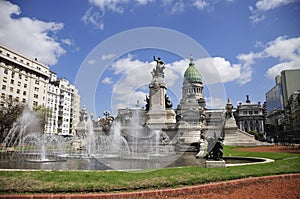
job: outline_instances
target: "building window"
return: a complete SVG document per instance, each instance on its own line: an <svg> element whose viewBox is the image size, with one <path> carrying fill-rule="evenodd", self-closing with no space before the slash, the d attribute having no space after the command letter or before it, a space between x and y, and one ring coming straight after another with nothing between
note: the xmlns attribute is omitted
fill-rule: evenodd
<svg viewBox="0 0 300 199"><path fill-rule="evenodd" d="M19 80L17 84L19 86L21 86L21 82Z"/></svg>
<svg viewBox="0 0 300 199"><path fill-rule="evenodd" d="M39 80L35 80L35 84L39 85Z"/></svg>
<svg viewBox="0 0 300 199"><path fill-rule="evenodd" d="M38 105L38 102L34 101L33 100L33 105L36 106Z"/></svg>
<svg viewBox="0 0 300 199"><path fill-rule="evenodd" d="M3 82L7 83L7 77L3 77Z"/></svg>
<svg viewBox="0 0 300 199"><path fill-rule="evenodd" d="M34 88L35 91L39 91L39 88L37 87Z"/></svg>
<svg viewBox="0 0 300 199"><path fill-rule="evenodd" d="M19 97L17 97L16 96L15 101L19 102Z"/></svg>
<svg viewBox="0 0 300 199"><path fill-rule="evenodd" d="M8 74L8 69L6 67L4 70L5 75L6 74Z"/></svg>
<svg viewBox="0 0 300 199"><path fill-rule="evenodd" d="M26 95L26 91L23 91L23 95Z"/></svg>
<svg viewBox="0 0 300 199"><path fill-rule="evenodd" d="M5 93L1 93L1 98L5 98Z"/></svg>
<svg viewBox="0 0 300 199"><path fill-rule="evenodd" d="M2 85L2 90L6 90L6 85Z"/></svg>
<svg viewBox="0 0 300 199"><path fill-rule="evenodd" d="M24 88L27 88L27 84L24 84Z"/></svg>
<svg viewBox="0 0 300 199"><path fill-rule="evenodd" d="M243 114L246 115L247 113L247 111L243 111Z"/></svg>
<svg viewBox="0 0 300 199"><path fill-rule="evenodd" d="M17 89L17 94L20 94L20 89Z"/></svg>
<svg viewBox="0 0 300 199"><path fill-rule="evenodd" d="M252 115L253 113L253 111L249 111L249 114Z"/></svg>
<svg viewBox="0 0 300 199"><path fill-rule="evenodd" d="M24 97L22 100L23 103L26 103L26 99Z"/></svg>
<svg viewBox="0 0 300 199"><path fill-rule="evenodd" d="M10 83L13 84L14 84L14 80L12 79Z"/></svg>
<svg viewBox="0 0 300 199"><path fill-rule="evenodd" d="M254 111L255 114L258 114L258 111Z"/></svg>
<svg viewBox="0 0 300 199"><path fill-rule="evenodd" d="M36 94L34 94L34 98L36 98L37 100L38 96L37 94Z"/></svg>
<svg viewBox="0 0 300 199"><path fill-rule="evenodd" d="M10 87L10 92L13 92L13 87Z"/></svg>
<svg viewBox="0 0 300 199"><path fill-rule="evenodd" d="M15 72L12 72L11 77L14 78L15 74Z"/></svg>

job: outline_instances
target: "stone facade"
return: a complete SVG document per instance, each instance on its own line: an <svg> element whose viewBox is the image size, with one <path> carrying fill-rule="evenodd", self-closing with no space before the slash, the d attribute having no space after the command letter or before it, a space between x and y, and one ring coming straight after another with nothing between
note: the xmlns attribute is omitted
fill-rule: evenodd
<svg viewBox="0 0 300 199"><path fill-rule="evenodd" d="M239 129L246 132L255 131L259 132L259 133L263 134L265 133L264 126L264 110L263 106L259 103L251 103L248 96L247 97L246 103L240 103L237 107L235 114L235 118L236 118Z"/></svg>

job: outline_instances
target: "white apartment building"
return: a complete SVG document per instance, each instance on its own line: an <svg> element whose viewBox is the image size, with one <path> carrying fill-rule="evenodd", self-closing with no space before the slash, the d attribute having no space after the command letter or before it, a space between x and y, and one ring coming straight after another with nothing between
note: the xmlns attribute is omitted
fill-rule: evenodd
<svg viewBox="0 0 300 199"><path fill-rule="evenodd" d="M71 135L75 135L75 129L79 121L79 117L80 99L78 92L74 85L70 84L68 80L61 78L58 79L56 74L53 72L51 72L50 77L48 88L47 103L46 107L51 110L51 117L48 118L48 122L45 126L45 133L49 133L60 134L66 136Z"/></svg>
<svg viewBox="0 0 300 199"><path fill-rule="evenodd" d="M51 113L45 126L45 133L52 133L57 134L58 132L58 115L60 96L60 91L59 87L57 83L57 75L53 72L51 72L48 87L48 91L47 95L46 106L50 111L50 113Z"/></svg>
<svg viewBox="0 0 300 199"><path fill-rule="evenodd" d="M76 126L79 121L80 97L77 90L74 85L70 84L68 80L62 78L58 79L56 74L49 69L49 67L37 61L37 59L32 60L5 47L0 45L0 108L5 105L4 100L6 98L10 98L25 104L32 108L36 106L43 106L49 109L51 114L45 126L45 133L52 133L64 135L74 135Z"/></svg>
<svg viewBox="0 0 300 199"><path fill-rule="evenodd" d="M34 106L45 106L45 102L47 93L47 89L49 78L49 67L40 63L36 59L32 60L9 49L0 45L0 80L1 96L0 105L4 105L4 98L10 98L20 102L25 103L31 108Z"/></svg>

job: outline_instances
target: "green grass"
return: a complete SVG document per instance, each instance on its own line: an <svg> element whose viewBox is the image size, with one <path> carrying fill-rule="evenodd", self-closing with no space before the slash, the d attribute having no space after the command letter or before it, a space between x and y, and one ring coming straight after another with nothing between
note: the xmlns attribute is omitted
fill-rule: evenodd
<svg viewBox="0 0 300 199"><path fill-rule="evenodd" d="M177 187L221 181L241 178L289 173L300 173L300 154L253 152L243 152L237 151L235 147L224 147L225 155L239 156L262 157L274 159L276 161L271 163L223 168L207 168L193 167L171 168L166 168L153 171L135 172L107 171L9 171L0 171L0 194L9 193L58 193L91 192L107 192L126 191Z"/></svg>

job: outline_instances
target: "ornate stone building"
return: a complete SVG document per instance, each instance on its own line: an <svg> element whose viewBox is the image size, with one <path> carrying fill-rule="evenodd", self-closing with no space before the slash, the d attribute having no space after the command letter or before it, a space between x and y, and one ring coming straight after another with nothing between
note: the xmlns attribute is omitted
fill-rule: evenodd
<svg viewBox="0 0 300 199"><path fill-rule="evenodd" d="M265 133L264 126L264 109L260 102L256 103L251 103L251 102L248 95L247 96L246 103L240 103L237 107L235 114L235 116L239 129L246 132L255 131L259 132L259 133L263 134Z"/></svg>

